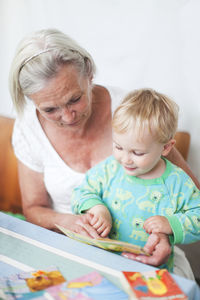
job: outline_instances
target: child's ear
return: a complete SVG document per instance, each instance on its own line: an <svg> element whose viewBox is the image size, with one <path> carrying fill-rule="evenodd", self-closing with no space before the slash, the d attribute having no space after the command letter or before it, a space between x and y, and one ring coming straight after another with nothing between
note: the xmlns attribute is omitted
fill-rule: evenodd
<svg viewBox="0 0 200 300"><path fill-rule="evenodd" d="M162 153L162 156L167 156L173 147L175 145L176 141L175 139L171 139L169 142L164 145Z"/></svg>

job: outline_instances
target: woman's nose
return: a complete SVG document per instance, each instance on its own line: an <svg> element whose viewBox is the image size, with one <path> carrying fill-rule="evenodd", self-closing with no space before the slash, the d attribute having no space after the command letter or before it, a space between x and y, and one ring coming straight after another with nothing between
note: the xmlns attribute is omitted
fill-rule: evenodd
<svg viewBox="0 0 200 300"><path fill-rule="evenodd" d="M73 121L75 116L75 112L67 107L64 107L62 110L62 120L66 122L68 122Z"/></svg>

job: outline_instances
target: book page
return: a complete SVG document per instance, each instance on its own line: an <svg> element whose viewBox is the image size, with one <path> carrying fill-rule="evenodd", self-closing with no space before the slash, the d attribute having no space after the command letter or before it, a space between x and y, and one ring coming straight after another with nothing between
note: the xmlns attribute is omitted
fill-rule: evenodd
<svg viewBox="0 0 200 300"><path fill-rule="evenodd" d="M85 236L79 234L71 231L63 227L56 224L55 224L60 231L64 233L67 236L80 242L95 246L101 248L105 250L119 252L130 252L136 254L140 254L149 256L150 255L146 252L145 252L143 248L137 245L135 245L117 240L115 240L107 238L101 238L95 239Z"/></svg>

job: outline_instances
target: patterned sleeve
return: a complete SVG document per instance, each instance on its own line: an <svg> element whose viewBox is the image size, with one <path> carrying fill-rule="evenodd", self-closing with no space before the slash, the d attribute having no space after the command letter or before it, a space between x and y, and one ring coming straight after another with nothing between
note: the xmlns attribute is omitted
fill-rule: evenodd
<svg viewBox="0 0 200 300"><path fill-rule="evenodd" d="M167 217L172 229L174 236L174 243L176 244L180 243L185 244L191 243L200 240L200 191L195 185L191 179L186 174L186 179L182 185L181 190L177 199L177 209L174 215Z"/></svg>
<svg viewBox="0 0 200 300"><path fill-rule="evenodd" d="M74 189L71 200L72 210L74 213L79 214L83 213L84 211L89 209L99 204L104 204L102 200L103 191L104 191L106 183L106 172L107 174L106 167L106 161L103 161L88 171L81 185Z"/></svg>

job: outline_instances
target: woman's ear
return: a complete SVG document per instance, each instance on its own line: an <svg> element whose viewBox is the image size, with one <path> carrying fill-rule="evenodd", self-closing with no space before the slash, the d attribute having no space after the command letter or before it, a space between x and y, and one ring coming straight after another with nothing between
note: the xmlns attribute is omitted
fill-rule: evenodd
<svg viewBox="0 0 200 300"><path fill-rule="evenodd" d="M88 77L90 83L92 83L93 79L93 74L90 74Z"/></svg>
<svg viewBox="0 0 200 300"><path fill-rule="evenodd" d="M176 141L175 139L171 139L169 142L164 145L162 153L162 156L167 156L173 147L175 145Z"/></svg>

